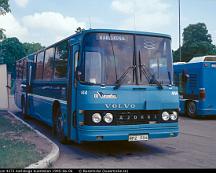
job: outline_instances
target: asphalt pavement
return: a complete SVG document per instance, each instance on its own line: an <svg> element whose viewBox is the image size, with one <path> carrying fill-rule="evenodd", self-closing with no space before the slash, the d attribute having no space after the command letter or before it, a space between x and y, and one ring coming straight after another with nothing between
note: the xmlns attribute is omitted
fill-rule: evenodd
<svg viewBox="0 0 216 173"><path fill-rule="evenodd" d="M40 122L34 119L27 120L28 123L52 140L60 147L60 156L57 162L52 165L53 168L126 168L216 168L216 116L214 117L202 119L192 119L182 116L180 119L180 125L181 131L179 137L175 138L151 140L147 142L137 142L133 143L125 142L115 142L93 143L88 143L78 144L72 143L65 145L60 144L52 135L51 128ZM14 112L17 116L22 117L20 112L12 103L10 110Z"/></svg>

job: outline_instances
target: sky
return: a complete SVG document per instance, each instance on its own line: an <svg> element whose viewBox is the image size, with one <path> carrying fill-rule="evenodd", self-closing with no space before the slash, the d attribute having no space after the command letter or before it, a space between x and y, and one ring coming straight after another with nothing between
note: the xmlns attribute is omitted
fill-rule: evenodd
<svg viewBox="0 0 216 173"><path fill-rule="evenodd" d="M91 28L98 29L117 29L143 31L162 33L171 35L172 39L172 47L175 51L178 47L178 0L75 0L9 0L11 8L11 12L4 16L0 16L0 28L4 28L7 37L17 37L23 42L38 42L45 46L50 45L75 33L76 28L81 27L87 29ZM195 24L199 22L204 22L213 38L213 43L216 44L216 25L215 16L216 0L181 0L181 31L190 24Z"/></svg>

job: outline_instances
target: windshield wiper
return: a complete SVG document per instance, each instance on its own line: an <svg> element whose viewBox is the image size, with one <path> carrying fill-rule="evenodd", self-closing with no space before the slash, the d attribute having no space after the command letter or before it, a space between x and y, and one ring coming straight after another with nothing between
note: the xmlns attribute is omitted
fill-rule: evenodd
<svg viewBox="0 0 216 173"><path fill-rule="evenodd" d="M155 84L157 85L159 89L163 89L163 87L161 83L156 79L154 74L152 74L146 66L147 65L142 64L141 59L141 53L139 50L139 66L141 71L145 76L149 83L150 84ZM140 76L141 78L141 73Z"/></svg>
<svg viewBox="0 0 216 173"><path fill-rule="evenodd" d="M114 90L120 89L118 88L121 86L122 82L130 71L131 70L135 70L136 69L136 65L135 65L128 67L128 68L124 74L115 82L115 85Z"/></svg>

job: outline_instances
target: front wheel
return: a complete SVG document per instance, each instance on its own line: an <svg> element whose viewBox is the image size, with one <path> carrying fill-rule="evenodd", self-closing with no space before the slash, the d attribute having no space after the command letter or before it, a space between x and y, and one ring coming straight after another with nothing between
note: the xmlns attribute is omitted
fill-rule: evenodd
<svg viewBox="0 0 216 173"><path fill-rule="evenodd" d="M197 117L196 114L197 109L196 104L194 101L190 101L188 102L187 103L186 108L186 112L187 116L189 116L191 118L196 118Z"/></svg>
<svg viewBox="0 0 216 173"><path fill-rule="evenodd" d="M54 117L54 131L56 132L54 132L57 138L60 143L65 144L67 143L67 140L64 134L64 125L63 118L60 108L57 108L54 114L55 114Z"/></svg>

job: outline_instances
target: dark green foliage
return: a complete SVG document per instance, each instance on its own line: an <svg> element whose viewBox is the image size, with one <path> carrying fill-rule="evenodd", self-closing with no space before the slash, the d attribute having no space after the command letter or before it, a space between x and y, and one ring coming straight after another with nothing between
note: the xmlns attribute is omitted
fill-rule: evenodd
<svg viewBox="0 0 216 173"><path fill-rule="evenodd" d="M23 43L23 47L24 49L25 55L28 55L38 51L39 50L45 47L42 47L40 43Z"/></svg>
<svg viewBox="0 0 216 173"><path fill-rule="evenodd" d="M5 30L0 28L0 40L2 40L6 38L5 34L4 33Z"/></svg>
<svg viewBox="0 0 216 173"><path fill-rule="evenodd" d="M4 15L9 12L10 12L10 9L8 1L10 0L0 0L0 15ZM0 28L0 40L2 40L6 38L6 36L4 34L4 29Z"/></svg>
<svg viewBox="0 0 216 173"><path fill-rule="evenodd" d="M15 66L16 61L32 53L37 51L43 47L38 43L26 43L22 44L18 39L14 37L15 38L9 38L5 39L1 42L0 43L0 64L2 63L7 64L8 72L12 74L12 78L16 77L15 76L16 71Z"/></svg>
<svg viewBox="0 0 216 173"><path fill-rule="evenodd" d="M21 42L16 38L10 38L3 40L0 44L0 56L2 61L4 61L1 63L7 64L8 72L12 73L12 76L15 77L15 66L16 60L17 60L25 56L25 54L23 46Z"/></svg>
<svg viewBox="0 0 216 173"><path fill-rule="evenodd" d="M0 0L0 15L4 15L9 12L10 12L10 7L8 2L10 1L8 0Z"/></svg>
<svg viewBox="0 0 216 173"><path fill-rule="evenodd" d="M206 25L203 23L200 23L196 24L192 24L187 27L184 29L183 38L182 54L182 61L186 62L190 61L193 57L216 54L216 49L214 45L212 43L212 39L210 34L208 34L208 31ZM179 61L179 49L174 52L174 60L175 62Z"/></svg>

